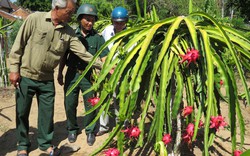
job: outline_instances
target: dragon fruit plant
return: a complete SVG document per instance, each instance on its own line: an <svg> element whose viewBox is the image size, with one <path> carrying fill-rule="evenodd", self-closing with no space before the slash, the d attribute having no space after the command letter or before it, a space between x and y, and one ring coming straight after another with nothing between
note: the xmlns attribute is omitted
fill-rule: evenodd
<svg viewBox="0 0 250 156"><path fill-rule="evenodd" d="M249 62L250 56L250 41L244 34L228 26L224 25L211 16L203 12L193 12L190 8L190 14L183 16L170 17L165 19L159 20L155 9L148 13L144 11L145 17L141 18L139 6L138 8L138 19L130 22L131 24L129 28L117 34L104 44L91 61L77 82L72 88L81 80L93 64L94 60L98 58L103 49L113 42L114 44L108 55L98 78L91 88L82 94L85 94L92 90L100 89L100 101L90 110L86 114L99 109L97 116L92 122L92 124L97 121L104 110L107 111L113 99L114 92L117 93L116 101L119 101L119 121L110 134L109 137L93 154L94 155L101 151L112 142L113 138L117 137L117 148L122 155L126 142L123 133L125 121L132 121L138 125L139 131L135 131L137 143L135 147L144 147L147 143L152 142L156 145L155 152L163 153L178 154L183 141L190 144L197 139L197 133L199 129L203 128L202 142L204 147L202 155L209 156L209 147L212 146L216 132L223 127L228 126L231 133L231 137L232 145L231 150L232 156L236 149L242 149L244 142L244 135L245 131L244 118L241 113L240 100L237 94L244 94L246 98L246 102L250 105L250 97L248 88L242 67L250 70ZM228 104L229 114L221 114L221 105L220 100L223 100ZM239 123L240 143L239 148L236 142L236 122ZM243 85L244 91L238 91L235 72L239 77L240 83ZM146 116L151 113L152 117L149 128L146 129ZM171 140L172 146L166 149L166 144ZM171 134L171 139L166 137L163 139L164 134ZM114 73L110 76L109 71L114 68ZM130 138L132 133L127 129L127 134ZM119 51L120 57L114 57L114 56ZM221 87L225 89L225 93L221 93ZM150 107L154 108L152 113ZM223 119L227 117L227 122ZM140 109L139 114L135 115ZM138 0L136 1L138 7Z"/></svg>

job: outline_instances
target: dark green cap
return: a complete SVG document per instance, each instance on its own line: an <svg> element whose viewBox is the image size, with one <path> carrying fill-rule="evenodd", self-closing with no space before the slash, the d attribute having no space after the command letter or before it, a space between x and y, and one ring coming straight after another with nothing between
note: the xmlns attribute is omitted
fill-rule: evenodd
<svg viewBox="0 0 250 156"><path fill-rule="evenodd" d="M78 19L80 15L84 14L88 15L92 15L96 17L96 21L98 19L97 12L97 10L95 6L91 4L84 4L80 6L77 11L77 16L76 14L77 19Z"/></svg>

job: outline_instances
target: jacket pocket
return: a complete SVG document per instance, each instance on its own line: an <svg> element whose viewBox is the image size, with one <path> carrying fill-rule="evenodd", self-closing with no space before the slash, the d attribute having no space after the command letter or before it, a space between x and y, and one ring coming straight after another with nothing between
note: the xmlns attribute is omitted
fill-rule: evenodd
<svg viewBox="0 0 250 156"><path fill-rule="evenodd" d="M88 47L88 52L92 54L94 56L96 54L97 50L97 46L91 45Z"/></svg>
<svg viewBox="0 0 250 156"><path fill-rule="evenodd" d="M34 43L43 44L45 40L47 34L48 33L37 29L36 29L31 38L32 42Z"/></svg>
<svg viewBox="0 0 250 156"><path fill-rule="evenodd" d="M68 42L66 41L62 38L63 39L58 39L60 40L56 43L54 48L56 48L54 50L59 53L63 52L64 53L67 49L68 45L67 47Z"/></svg>

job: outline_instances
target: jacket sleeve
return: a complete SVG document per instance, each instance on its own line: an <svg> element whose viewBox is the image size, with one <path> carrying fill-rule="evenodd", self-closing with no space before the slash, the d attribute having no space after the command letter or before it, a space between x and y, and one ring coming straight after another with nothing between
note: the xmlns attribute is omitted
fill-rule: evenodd
<svg viewBox="0 0 250 156"><path fill-rule="evenodd" d="M27 18L22 25L19 30L13 45L10 54L10 60L9 58L10 64L10 72L19 72L21 63L21 58L23 55L25 47L31 35L33 26L35 21L32 20L32 13L31 15L27 17Z"/></svg>
<svg viewBox="0 0 250 156"><path fill-rule="evenodd" d="M70 42L70 46L69 46L71 51L81 59L86 62L90 62L93 58L93 55L89 53L80 41L75 35L74 37L72 37ZM93 65L93 67L100 69L101 69L103 64L100 59L101 58L97 58Z"/></svg>

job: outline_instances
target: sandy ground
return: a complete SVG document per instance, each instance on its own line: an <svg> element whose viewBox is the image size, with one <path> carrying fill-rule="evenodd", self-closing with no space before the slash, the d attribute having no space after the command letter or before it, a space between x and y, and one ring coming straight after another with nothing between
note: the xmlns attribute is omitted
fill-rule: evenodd
<svg viewBox="0 0 250 156"><path fill-rule="evenodd" d="M63 148L63 152L62 155L76 155L87 156L103 143L103 141L107 138L109 134L106 134L100 137L96 137L96 141L93 146L89 146L86 142L86 136L84 128L85 127L80 127L82 132L82 133L78 135L76 143L69 143L67 139L66 121L66 117L63 102L63 87L56 82L55 84L56 86L55 109L54 121L55 125L54 126L55 130L53 144L59 147L79 147L81 148L77 152L71 153L65 148ZM16 156L16 146L15 123L15 104L14 87L4 89L0 89L0 150L0 156ZM30 139L31 141L30 156L41 156L46 154L42 151L37 148L37 143L36 139L37 133L37 105L36 98L34 97L32 106L30 114ZM83 98L79 97L78 116L78 122L80 126L82 125L83 119L84 108L82 103L82 99Z"/></svg>
<svg viewBox="0 0 250 156"><path fill-rule="evenodd" d="M82 133L78 135L77 142L70 144L67 139L66 122L65 123L66 118L63 103L63 89L56 81L55 114L54 118L55 126L55 132L54 137L53 144L59 147L64 147L67 145L73 147L79 146L81 149L76 152L70 152L65 148L63 148L62 156L72 155L73 156L88 156L103 143L109 134L106 134L100 137L96 137L96 143L92 146L88 146L86 142L86 135L83 127L81 127ZM15 124L15 109L14 90L13 86L8 88L2 89L0 87L0 156L16 156L16 147ZM216 136L215 142L211 148L211 155L219 156L223 156L230 155L231 151L231 146L230 133L228 129L223 129L218 132ZM46 154L38 149L36 140L37 132L37 106L36 99L34 98L30 115L30 139L32 143L29 156L42 156ZM250 148L250 110L249 106L246 107L242 105L242 112L245 119L246 129L245 143L243 151ZM83 114L84 110L82 104L82 100L83 99L79 98L78 117L80 126L84 118ZM194 155L201 156L202 147L198 145L194 149L193 154L187 153L184 152L182 155ZM227 105L225 104L222 109L223 116L227 117L228 111ZM126 155L141 155L143 154L134 153ZM145 154L148 155L156 155L153 153L151 154ZM239 137L238 140L239 143Z"/></svg>

